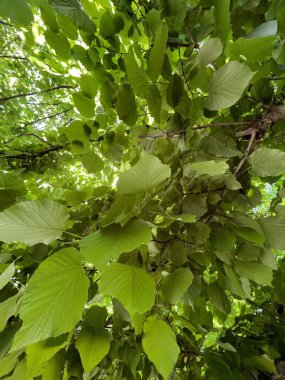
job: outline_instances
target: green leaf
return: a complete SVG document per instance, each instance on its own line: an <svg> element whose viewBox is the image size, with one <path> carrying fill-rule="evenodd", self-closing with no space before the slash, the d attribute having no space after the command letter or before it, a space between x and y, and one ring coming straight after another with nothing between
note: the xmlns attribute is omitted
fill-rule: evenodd
<svg viewBox="0 0 285 380"><path fill-rule="evenodd" d="M273 21L268 21L264 23L261 24L252 31L247 37L248 38L264 37L269 36L275 36L277 33L277 21L275 20L271 20Z"/></svg>
<svg viewBox="0 0 285 380"><path fill-rule="evenodd" d="M12 279L14 275L15 271L15 267L14 263L12 263L4 270L5 271L1 273L0 278L0 290L4 288Z"/></svg>
<svg viewBox="0 0 285 380"><path fill-rule="evenodd" d="M216 281L215 283L211 283L208 287L208 292L209 300L216 308L222 312L222 313L227 314L230 312L231 308L230 302L226 294L225 295L225 291Z"/></svg>
<svg viewBox="0 0 285 380"><path fill-rule="evenodd" d="M106 226L113 223L119 223L122 227L132 218L138 215L139 211L143 198L142 193L137 195L119 195L115 201L105 215L101 222L101 226L105 227Z"/></svg>
<svg viewBox="0 0 285 380"><path fill-rule="evenodd" d="M68 40L64 35L63 33L55 33L49 29L48 28L45 32L45 37L46 41L50 46L53 50L54 49L59 58L63 60L68 60L71 56L71 48Z"/></svg>
<svg viewBox="0 0 285 380"><path fill-rule="evenodd" d="M171 304L175 304L184 294L192 283L194 277L191 271L187 268L177 268L174 272L167 275L164 279L162 283L162 291L167 301Z"/></svg>
<svg viewBox="0 0 285 380"><path fill-rule="evenodd" d="M167 380L175 365L177 361L180 350L178 345L176 341L176 337L170 326L164 321L160 320L153 316L150 316L146 321L144 325L144 332L142 342L143 348L149 359L149 360L153 362L158 372Z"/></svg>
<svg viewBox="0 0 285 380"><path fill-rule="evenodd" d="M217 31L218 34L221 40L224 45L228 42L229 39L231 34L230 13L230 0L214 0L214 11L215 23Z"/></svg>
<svg viewBox="0 0 285 380"><path fill-rule="evenodd" d="M146 18L146 22L148 27L154 36L157 29L161 23L161 9L160 11L154 8L153 8L147 13Z"/></svg>
<svg viewBox="0 0 285 380"><path fill-rule="evenodd" d="M22 202L12 206L4 211L0 213L0 240L7 243L15 241L23 242L29 245L34 245L38 243L43 243L48 244L55 240L60 238L64 230L64 225L68 218L65 207L58 203L48 200L44 200L42 201L30 201Z"/></svg>
<svg viewBox="0 0 285 380"><path fill-rule="evenodd" d="M285 232L285 218L282 216L272 216L274 217L270 217L262 219L260 221L265 237L265 243L272 248L276 249L285 250L285 238L284 240Z"/></svg>
<svg viewBox="0 0 285 380"><path fill-rule="evenodd" d="M283 40L276 46L272 53L272 56L278 65L279 64L284 65L285 63L285 40Z"/></svg>
<svg viewBox="0 0 285 380"><path fill-rule="evenodd" d="M156 123L160 123L161 121L161 115L162 101L160 92L157 85L155 84L149 84L147 88L147 101L149 110L154 119Z"/></svg>
<svg viewBox="0 0 285 380"><path fill-rule="evenodd" d="M285 171L285 152L281 151L277 149L272 149L264 147L265 148L259 148L252 153L249 158L249 162L252 167L252 171L257 175L261 177L274 176L282 175Z"/></svg>
<svg viewBox="0 0 285 380"><path fill-rule="evenodd" d="M10 317L18 314L18 301L20 297L18 293L16 295L5 300L4 302L0 303L0 331L2 331L3 330L5 326L7 321Z"/></svg>
<svg viewBox="0 0 285 380"><path fill-rule="evenodd" d="M96 267L101 268L107 264L112 258L117 258L122 252L129 252L137 248L141 245L147 243L151 240L151 230L147 223L142 220L131 219L123 228L119 225L115 224L109 226L101 229L90 235L84 238L80 242L80 250L83 257L87 260L93 263Z"/></svg>
<svg viewBox="0 0 285 380"><path fill-rule="evenodd" d="M222 54L223 50L223 46L219 38L211 38L203 45L201 47L198 53L198 57L202 66L206 66L211 63L213 62Z"/></svg>
<svg viewBox="0 0 285 380"><path fill-rule="evenodd" d="M242 359L243 362L247 364L247 365L262 371L270 373L277 373L273 360L269 359L269 358L266 354L262 355L254 355L250 353L247 353Z"/></svg>
<svg viewBox="0 0 285 380"><path fill-rule="evenodd" d="M109 335L105 329L95 330L90 327L84 327L79 333L76 342L75 346L79 352L84 370L86 372L90 371L97 366L104 357L108 354L110 347L110 339Z"/></svg>
<svg viewBox="0 0 285 380"><path fill-rule="evenodd" d="M146 193L159 185L163 182L170 177L171 171L170 167L166 164L162 164L160 160L156 157L152 155L148 154L143 151L140 157L138 162L130 169L121 174L119 178L117 186L119 193L131 195L134 194L142 193L142 192Z"/></svg>
<svg viewBox="0 0 285 380"><path fill-rule="evenodd" d="M133 266L114 263L102 270L102 277L101 275L100 285L104 294L118 299L129 313L132 317L136 313L142 314L148 311L153 306L155 298L155 283L148 273L142 268L138 268Z"/></svg>
<svg viewBox="0 0 285 380"><path fill-rule="evenodd" d="M120 89L118 95L116 107L119 118L129 125L134 125L138 117L138 113L137 112L135 98L133 92L130 86L128 85L123 85Z"/></svg>
<svg viewBox="0 0 285 380"><path fill-rule="evenodd" d="M187 4L186 0L166 0L165 5L166 14L167 18L167 22L170 28L170 29L179 31L183 28L184 20L186 16L187 10Z"/></svg>
<svg viewBox="0 0 285 380"><path fill-rule="evenodd" d="M166 46L168 34L168 28L166 24L162 23L157 29L154 44L152 48L148 62L147 74L153 82L156 82L160 74L161 74L163 65Z"/></svg>
<svg viewBox="0 0 285 380"><path fill-rule="evenodd" d="M230 53L231 57L236 58L240 56L246 57L248 61L256 61L254 62L264 61L268 60L271 56L274 45L276 41L277 37L273 36L266 37L246 38L242 37L232 43L230 47Z"/></svg>
<svg viewBox="0 0 285 380"><path fill-rule="evenodd" d="M272 282L273 276L272 269L258 261L252 261L250 262L236 262L235 266L234 266L236 271L240 277L244 277L259 284L264 285L271 285L271 280Z"/></svg>
<svg viewBox="0 0 285 380"><path fill-rule="evenodd" d="M82 155L81 161L84 167L87 171L89 173L97 173L104 169L104 162L96 153L92 152L87 152Z"/></svg>
<svg viewBox="0 0 285 380"><path fill-rule="evenodd" d="M241 97L243 92L247 86L254 74L245 64L234 61L231 61L220 68L214 73L211 79L209 87L209 94L205 104L206 108L210 110L217 110L229 107L235 104Z"/></svg>
<svg viewBox="0 0 285 380"><path fill-rule="evenodd" d="M24 187L24 182L21 176L20 176L15 173L11 172L12 173L0 173L0 211L2 211L16 202L17 197L23 195L27 192L26 191Z"/></svg>
<svg viewBox="0 0 285 380"><path fill-rule="evenodd" d="M33 20L33 14L26 0L0 0L0 15L6 17L10 18L11 22L15 24L28 26Z"/></svg>
<svg viewBox="0 0 285 380"><path fill-rule="evenodd" d="M77 108L81 115L87 118L91 118L94 116L94 112L95 102L93 98L90 98L86 96L83 92L77 92L72 95L75 106Z"/></svg>
<svg viewBox="0 0 285 380"><path fill-rule="evenodd" d="M27 288L22 298L20 309L20 316L23 321L23 324L20 330L16 335L13 350L18 349L25 346L48 338L57 336L72 330L81 317L87 297L89 282L82 267L79 253L73 248L66 248L57 252L45 260L37 269L28 283Z"/></svg>
<svg viewBox="0 0 285 380"><path fill-rule="evenodd" d="M135 58L133 49L131 49L128 53L124 55L124 60L126 68L126 70L129 80L134 92L136 95L142 98L146 98L148 82L146 74L143 68L139 66L136 59Z"/></svg>
<svg viewBox="0 0 285 380"><path fill-rule="evenodd" d="M199 162L191 163L188 168L193 171L194 171L199 175L208 174L206 175L214 176L221 175L225 174L229 167L226 161L215 161L212 160L208 161L203 161Z"/></svg>

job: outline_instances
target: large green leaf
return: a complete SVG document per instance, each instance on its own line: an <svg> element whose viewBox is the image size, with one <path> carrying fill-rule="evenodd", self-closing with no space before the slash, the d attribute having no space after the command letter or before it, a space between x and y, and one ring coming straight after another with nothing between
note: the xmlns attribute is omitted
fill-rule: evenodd
<svg viewBox="0 0 285 380"><path fill-rule="evenodd" d="M245 64L234 61L231 61L220 68L214 73L211 79L209 87L209 94L205 104L206 108L210 110L217 110L229 107L235 104L241 97L243 92L247 86L254 74Z"/></svg>
<svg viewBox="0 0 285 380"><path fill-rule="evenodd" d="M161 163L161 161L156 157L152 155L148 154L143 151L138 162L130 169L120 175L119 180L117 185L119 193L128 195L140 193L144 192L145 193L151 190L163 182L170 177L171 171L169 166Z"/></svg>
<svg viewBox="0 0 285 380"><path fill-rule="evenodd" d="M166 0L165 3L167 22L170 28L170 29L179 31L183 26L187 11L187 4L186 0Z"/></svg>
<svg viewBox="0 0 285 380"><path fill-rule="evenodd" d="M55 50L56 54L62 59L64 60L68 60L71 56L71 48L68 40L64 35L63 33L55 33L48 29L45 32L45 38L50 47Z"/></svg>
<svg viewBox="0 0 285 380"><path fill-rule="evenodd" d="M67 248L59 251L48 258L40 265L32 277L23 296L20 308L20 316L23 321L22 327L15 337L14 346L14 350L25 346L48 338L57 336L72 330L81 317L87 297L89 282L82 267L79 253L73 248Z"/></svg>
<svg viewBox="0 0 285 380"><path fill-rule="evenodd" d="M11 22L17 24L23 25L27 25L31 23L33 20L33 14L26 0L0 0L0 15L6 17L10 18Z"/></svg>
<svg viewBox="0 0 285 380"><path fill-rule="evenodd" d="M155 298L155 284L153 280L150 276L144 269L128 265L124 265L119 263L114 263L102 270L102 276L100 281L100 285L104 294L118 299L129 313L132 317L136 313L142 314L148 311L153 306Z"/></svg>
<svg viewBox="0 0 285 380"><path fill-rule="evenodd" d="M252 261L250 262L237 262L234 267L236 271L240 277L244 277L259 284L264 285L270 285L273 278L273 274L271 268L258 261Z"/></svg>
<svg viewBox="0 0 285 380"><path fill-rule="evenodd" d="M138 117L138 113L137 112L135 98L133 92L130 86L128 85L123 85L120 90L118 95L116 107L119 118L125 122L126 124L131 125L135 124L136 121Z"/></svg>
<svg viewBox="0 0 285 380"><path fill-rule="evenodd" d="M265 61L271 57L272 51L277 38L278 37L272 36L267 37L245 38L242 37L235 41L233 43L230 47L230 52L231 56L235 58L241 56L246 57L248 61L255 61L257 62L261 61Z"/></svg>
<svg viewBox="0 0 285 380"><path fill-rule="evenodd" d="M9 243L15 241L23 242L29 245L33 245L39 243L43 243L48 244L55 240L60 238L64 230L64 225L68 218L65 207L60 204L53 201L45 200L43 201L30 201L22 202L12 206L4 211L0 213L0 240Z"/></svg>
<svg viewBox="0 0 285 380"><path fill-rule="evenodd" d="M0 210L2 211L13 204L19 196L23 195L27 192L26 191L24 187L24 182L22 178L19 174L11 172L7 173L0 173Z"/></svg>
<svg viewBox="0 0 285 380"><path fill-rule="evenodd" d="M87 118L90 118L94 116L94 111L95 103L94 99L88 97L82 92L78 92L73 94L73 100L76 108L77 108L81 115Z"/></svg>
<svg viewBox="0 0 285 380"><path fill-rule="evenodd" d="M179 355L180 351L179 347L176 341L176 337L170 326L165 322L161 320L154 316L150 316L146 321L144 325L144 332L142 342L143 348L147 355L150 361L152 361L158 371L163 377L164 379L168 379L169 376L175 365Z"/></svg>
<svg viewBox="0 0 285 380"><path fill-rule="evenodd" d="M213 62L222 54L223 50L223 46L219 38L211 38L202 46L201 47L198 53L198 57L200 61L201 65L206 66L211 63Z"/></svg>
<svg viewBox="0 0 285 380"><path fill-rule="evenodd" d="M214 0L214 7L215 25L219 36L223 44L225 45L230 37L231 30L230 17L230 0Z"/></svg>
<svg viewBox="0 0 285 380"><path fill-rule="evenodd" d="M133 50L129 50L131 51L124 55L124 60L126 68L126 71L129 78L130 83L133 89L134 93L138 96L142 98L146 98L148 81L147 78L146 74L143 68L139 66L135 58Z"/></svg>
<svg viewBox="0 0 285 380"><path fill-rule="evenodd" d="M85 259L93 263L96 267L101 268L105 265L113 258L117 258L122 252L129 252L137 248L141 245L150 241L152 237L150 227L142 220L138 220L132 219L123 227L117 224L113 224L105 228L103 228L84 238L80 242L80 249L81 253Z"/></svg>
<svg viewBox="0 0 285 380"><path fill-rule="evenodd" d="M285 152L281 151L277 149L272 149L264 147L265 148L260 148L254 151L249 158L249 162L252 167L252 171L257 175L261 177L276 176L284 174L285 170Z"/></svg>
<svg viewBox="0 0 285 380"><path fill-rule="evenodd" d="M211 160L209 161L205 161L197 162L190 164L188 168L193 171L194 171L199 175L208 174L206 175L214 176L221 175L225 174L229 167L226 161L215 161Z"/></svg>
<svg viewBox="0 0 285 380"><path fill-rule="evenodd" d="M192 282L194 277L191 271L187 268L178 268L172 273L166 276L162 283L162 291L166 299L169 303L174 304L183 296Z"/></svg>
<svg viewBox="0 0 285 380"><path fill-rule="evenodd" d="M260 220L261 225L264 232L266 244L275 249L285 250L285 238L284 240L285 232L285 220L284 216L279 216L275 217L271 217L265 218Z"/></svg>
<svg viewBox="0 0 285 380"><path fill-rule="evenodd" d="M99 364L100 361L107 355L110 348L110 337L105 329L95 330L90 327L84 327L78 335L76 342L76 348L78 349L81 359L83 367L85 372L90 371Z"/></svg>
<svg viewBox="0 0 285 380"><path fill-rule="evenodd" d="M167 39L168 35L168 28L166 24L162 23L157 29L154 44L151 51L148 63L147 73L150 78L153 82L156 82L160 74L161 74L163 65Z"/></svg>

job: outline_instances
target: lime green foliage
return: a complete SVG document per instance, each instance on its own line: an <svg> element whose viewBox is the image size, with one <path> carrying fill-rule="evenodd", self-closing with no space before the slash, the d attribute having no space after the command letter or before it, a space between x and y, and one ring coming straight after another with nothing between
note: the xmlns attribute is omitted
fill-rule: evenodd
<svg viewBox="0 0 285 380"><path fill-rule="evenodd" d="M284 378L285 282L284 258L285 242L285 27L285 0L0 0L0 379L85 380L118 379L139 380L223 380Z"/></svg>

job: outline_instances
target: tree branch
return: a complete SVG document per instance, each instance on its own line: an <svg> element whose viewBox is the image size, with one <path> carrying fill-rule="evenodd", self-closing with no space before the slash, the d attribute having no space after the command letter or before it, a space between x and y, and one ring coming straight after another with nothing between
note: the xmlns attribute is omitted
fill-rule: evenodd
<svg viewBox="0 0 285 380"><path fill-rule="evenodd" d="M43 150L37 153L28 153L30 152L13 155L6 155L4 151L0 152L0 155L4 155L6 159L15 159L30 160L34 160L37 158L43 157L45 155L50 153L51 152L58 151L64 148L64 146L62 145L57 145L59 146L54 146L50 148Z"/></svg>
<svg viewBox="0 0 285 380"><path fill-rule="evenodd" d="M36 138L42 142L50 146L50 147L54 147L54 145L48 142L48 141L41 137L33 133L23 133L19 134L19 135L12 138L5 142L4 141L4 145L6 145L15 140L19 138L27 136L31 136Z"/></svg>
<svg viewBox="0 0 285 380"><path fill-rule="evenodd" d="M11 27L13 27L13 25L6 22L2 20L0 20L0 24Z"/></svg>
<svg viewBox="0 0 285 380"><path fill-rule="evenodd" d="M28 60L28 58L19 56L4 55L0 55L0 58L10 59L23 60Z"/></svg>
<svg viewBox="0 0 285 380"><path fill-rule="evenodd" d="M3 102L18 98L26 97L36 95L42 93L50 92L53 91L63 89L72 89L76 88L76 87L69 85L63 85L61 86L57 86L53 88L48 89L34 92L19 94L7 97L4 97L0 98L0 102Z"/></svg>
<svg viewBox="0 0 285 380"><path fill-rule="evenodd" d="M69 111L75 107L73 106L71 106L71 107L63 111L41 118L35 120L24 124L25 127L31 125L35 124L41 121L48 119L53 118L62 114L66 114Z"/></svg>

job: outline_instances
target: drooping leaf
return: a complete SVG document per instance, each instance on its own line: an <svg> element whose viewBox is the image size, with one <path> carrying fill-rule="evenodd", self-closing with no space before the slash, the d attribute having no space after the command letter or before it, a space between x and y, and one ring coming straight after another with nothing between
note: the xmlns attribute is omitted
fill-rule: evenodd
<svg viewBox="0 0 285 380"><path fill-rule="evenodd" d="M172 273L168 274L165 278L162 283L162 291L166 299L169 303L174 304L181 298L191 284L194 277L191 271L187 268L178 268Z"/></svg>
<svg viewBox="0 0 285 380"><path fill-rule="evenodd" d="M64 35L63 33L55 33L48 29L45 32L45 38L50 47L55 50L56 54L62 59L64 60L68 60L71 56L71 48L68 40Z"/></svg>
<svg viewBox="0 0 285 380"><path fill-rule="evenodd" d="M85 153L84 153L81 159L81 161L83 165L88 172L89 173L97 173L104 169L104 163L103 161L96 153L92 152L87 152Z"/></svg>
<svg viewBox="0 0 285 380"><path fill-rule="evenodd" d="M89 282L82 267L79 253L73 248L67 248L59 251L48 258L40 265L30 280L22 299L20 310L20 316L23 321L23 325L15 338L14 345L14 349L18 349L25 346L48 338L57 336L70 331L80 319L83 311L84 305L87 300L87 293Z"/></svg>
<svg viewBox="0 0 285 380"><path fill-rule="evenodd" d="M120 175L119 180L117 185L119 193L131 195L131 194L144 193L148 192L166 180L170 175L171 171L169 166L161 163L161 161L156 157L152 155L142 152L139 161L130 169Z"/></svg>
<svg viewBox="0 0 285 380"><path fill-rule="evenodd" d="M143 244L148 243L151 239L151 231L149 226L142 220L138 220L132 219L123 227L117 224L114 224L101 229L90 235L84 238L80 242L80 250L83 257L95 265L96 267L101 268L107 264L112 258L117 258L122 252L129 252Z"/></svg>
<svg viewBox="0 0 285 380"><path fill-rule="evenodd" d="M166 45L168 34L168 28L166 24L162 23L157 29L154 44L152 48L148 63L147 73L150 78L153 82L156 82L158 78L162 71L163 64L165 51L166 49Z"/></svg>
<svg viewBox="0 0 285 380"><path fill-rule="evenodd" d="M252 153L249 158L249 162L251 165L254 173L261 177L272 176L277 176L283 174L285 171L285 152L281 151L277 149L272 149L264 147L265 148L259 148Z"/></svg>
<svg viewBox="0 0 285 380"><path fill-rule="evenodd" d="M7 173L0 173L0 210L2 211L16 202L17 197L18 197L25 194L26 190L24 186L24 182L21 176L20 176L15 173L9 173L11 172Z"/></svg>
<svg viewBox="0 0 285 380"><path fill-rule="evenodd" d="M131 86L132 86L134 93L138 96L142 98L146 98L148 82L146 74L143 68L139 66L134 56L134 54L133 50L131 50L126 54L124 56L124 60L126 67L127 74L129 78Z"/></svg>
<svg viewBox="0 0 285 380"><path fill-rule="evenodd" d="M19 308L17 303L20 297L19 294L17 294L13 296L0 303L0 331L2 331L3 330L5 326L7 321L11 316L18 315L18 310Z"/></svg>
<svg viewBox="0 0 285 380"><path fill-rule="evenodd" d="M241 97L243 92L254 74L245 64L235 61L231 61L220 68L214 73L211 79L209 87L209 94L205 104L206 108L210 110L217 110L229 107L236 103Z"/></svg>
<svg viewBox="0 0 285 380"><path fill-rule="evenodd" d="M120 264L121 263L114 263L102 270L102 276L100 281L100 285L104 294L116 298L120 301L131 316L137 313L142 314L148 311L153 306L155 297L155 283L148 273L142 268L138 268L133 266Z"/></svg>
<svg viewBox="0 0 285 380"><path fill-rule="evenodd" d="M283 250L285 249L285 243L284 239L285 229L285 217L281 216L270 217L262 219L261 220L261 225L264 232L266 244L270 246L271 248Z"/></svg>
<svg viewBox="0 0 285 380"><path fill-rule="evenodd" d="M84 370L86 372L90 371L98 365L103 358L107 355L110 348L110 338L106 330L95 330L90 327L84 327L80 332L76 340L76 347L78 350L80 355Z"/></svg>
<svg viewBox="0 0 285 380"><path fill-rule="evenodd" d="M131 125L135 124L136 121L138 117L138 115L136 107L135 98L132 90L130 86L129 85L125 85L121 87L121 88L118 95L116 107L118 114L119 118L125 122L126 124Z"/></svg>
<svg viewBox="0 0 285 380"><path fill-rule="evenodd" d="M230 37L231 32L230 15L230 0L215 0L214 3L214 13L216 24L216 26L217 32L223 44L224 44L224 46Z"/></svg>
<svg viewBox="0 0 285 380"><path fill-rule="evenodd" d="M206 174L211 176L222 175L230 168L226 162L227 161L216 161L210 160L212 161L204 161L192 163L189 165L189 169L196 172L199 175Z"/></svg>
<svg viewBox="0 0 285 380"><path fill-rule="evenodd" d="M53 241L60 238L64 230L65 223L68 218L65 207L58 203L48 200L42 201L30 201L22 202L12 206L1 213L0 214L0 240L9 243L15 241L23 242L29 245L34 245L38 243L43 243L48 244Z"/></svg>
<svg viewBox="0 0 285 380"><path fill-rule="evenodd" d="M146 321L144 325L144 332L142 342L143 348L147 355L150 361L152 361L160 374L166 379L168 378L176 363L180 350L178 345L176 341L176 337L170 326L165 322L161 320L154 316L150 316Z"/></svg>
<svg viewBox="0 0 285 380"><path fill-rule="evenodd" d="M87 118L90 118L94 116L94 109L95 103L94 99L87 97L82 91L73 94L73 100L76 108L77 108L81 115Z"/></svg>
<svg viewBox="0 0 285 380"><path fill-rule="evenodd" d="M23 25L29 25L33 20L33 14L26 0L0 0L0 12L1 16L7 17L10 18L11 22L16 24Z"/></svg>
<svg viewBox="0 0 285 380"><path fill-rule="evenodd" d="M273 278L273 276L272 269L258 261L252 261L250 262L237 262L234 267L236 271L240 277L244 277L259 284L264 285L270 285Z"/></svg>
<svg viewBox="0 0 285 380"><path fill-rule="evenodd" d="M237 58L240 56L246 57L248 61L256 61L256 62L268 60L271 56L274 45L276 41L276 36L269 36L267 37L245 38L242 37L235 41L233 43L230 48L230 53L233 58Z"/></svg>

